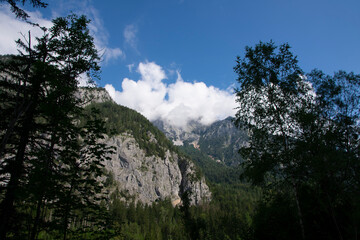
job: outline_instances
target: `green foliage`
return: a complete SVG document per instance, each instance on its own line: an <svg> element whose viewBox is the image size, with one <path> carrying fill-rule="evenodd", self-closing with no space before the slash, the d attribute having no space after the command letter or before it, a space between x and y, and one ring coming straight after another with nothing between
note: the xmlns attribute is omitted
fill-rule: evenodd
<svg viewBox="0 0 360 240"><path fill-rule="evenodd" d="M11 6L11 10L16 16L16 17L21 19L26 20L30 17L29 16L24 10L20 8L18 2L19 2L23 5L25 5L26 1L27 0L0 0L0 2L6 2ZM48 4L43 1L39 0L30 0L30 4L35 8L41 7L42 8L48 7L47 6Z"/></svg>
<svg viewBox="0 0 360 240"><path fill-rule="evenodd" d="M289 50L288 43L278 47L273 43L260 43L253 48L247 47L245 57L237 59L237 64L234 69L238 73L240 86L237 92L237 101L240 105L236 116L238 126L249 128L251 133L249 146L242 148L241 153L247 161L243 164L245 177L249 178L254 184L264 186L267 198L259 205L254 221L255 239L351 239L356 237L359 226L359 132L360 75L341 71L329 77L316 69L305 77L302 71L297 65L297 60ZM297 224L297 229L291 228L288 223Z"/></svg>
<svg viewBox="0 0 360 240"><path fill-rule="evenodd" d="M147 155L149 156L153 155L163 157L165 156L165 151L169 149L176 152L176 148L172 144L161 131L154 127L152 123L143 116L137 112L133 110L123 106L118 105L112 102L108 101L103 103L92 103L84 109L90 109L93 107L99 109L100 113L106 120L106 130L107 134L111 136L122 133L130 133L135 139L139 145L140 148L145 150Z"/></svg>
<svg viewBox="0 0 360 240"><path fill-rule="evenodd" d="M213 192L213 201L208 204L200 206L190 206L186 203L181 207L173 207L168 200L156 202L150 206L128 202L127 203L120 201L117 194L113 194L109 208L109 233L108 238L113 239L209 239L252 239L251 219L255 208L255 203L260 195L260 191L254 190L248 186L243 184L235 185L216 185L212 186Z"/></svg>
<svg viewBox="0 0 360 240"><path fill-rule="evenodd" d="M218 163L205 154L201 151L186 143L180 147L181 152L182 151L192 159L195 164L201 171L205 176L208 181L215 183L227 183L225 184L239 183L240 181L239 177L240 173L240 169L236 167L231 167L227 166L222 163Z"/></svg>
<svg viewBox="0 0 360 240"><path fill-rule="evenodd" d="M99 70L98 62L99 58L87 26L89 22L84 16L79 17L72 15L65 18L58 18L53 21L53 27L48 30L43 28L44 34L38 41L34 48L19 40L18 44L23 50L20 55L1 58L0 67L0 103L1 122L0 137L1 141L0 150L1 163L0 170L2 180L7 185L2 185L0 210L1 218L0 238L37 239L41 231L66 239L68 234L74 236L90 229L98 231L102 231L102 211L99 204L102 186L98 180L102 174L102 163L106 158L109 148L97 142L102 137L103 123L95 111L84 118L78 99L74 97L77 87L77 78L84 73L96 78Z"/></svg>
<svg viewBox="0 0 360 240"><path fill-rule="evenodd" d="M289 237L292 239L301 239L301 234L298 225L296 224L298 220L297 211L295 203L287 193L279 193L277 194L270 194L265 196L258 204L256 209L256 213L253 219L254 239L289 239Z"/></svg>
<svg viewBox="0 0 360 240"><path fill-rule="evenodd" d="M151 206L131 203L125 203L114 198L110 207L111 231L113 234L111 239L187 239L182 222L181 214L177 208L173 208L170 201L163 201L155 203Z"/></svg>

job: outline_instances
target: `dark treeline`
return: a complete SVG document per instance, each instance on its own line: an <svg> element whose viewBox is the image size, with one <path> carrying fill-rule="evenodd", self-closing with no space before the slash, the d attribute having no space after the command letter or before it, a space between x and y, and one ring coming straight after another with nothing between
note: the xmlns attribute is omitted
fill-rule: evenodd
<svg viewBox="0 0 360 240"><path fill-rule="evenodd" d="M30 32L27 40L17 42L20 48L20 55L0 57L0 239L357 239L360 225L360 196L359 127L360 75L340 71L329 77L317 69L308 74L302 72L287 43L277 47L273 42L258 44L254 47L247 47L244 57L238 57L235 68L240 86L236 93L239 106L236 121L238 126L249 131L249 144L239 150L244 161L239 170L213 162L210 158L188 145L183 146L184 154L191 155L207 179L213 194L212 202L198 206L191 206L185 193L180 207L173 207L169 201L156 202L151 206L135 203L132 197L118 191L112 176L104 171L102 163L111 150L98 141L106 133L110 135L130 131L147 153L163 156L165 148L175 149L160 131L154 128L151 123L135 112L111 103L95 104L84 109L80 107L82 102L75 97L78 86L77 78L84 73L95 79L99 74L99 57L89 32L87 18L73 15L55 19L50 29L41 28L44 32L32 48ZM7 1L17 15L26 19L16 3L25 1ZM41 1L29 1L34 6L44 7ZM159 143L148 143L152 133ZM245 183L239 180L239 175L251 183ZM116 188L110 194L107 189Z"/></svg>
<svg viewBox="0 0 360 240"><path fill-rule="evenodd" d="M250 130L250 140L249 145L241 149L241 154L246 160L243 165L243 175L255 185L261 186L264 191L264 197L260 202L253 220L254 234L255 239L357 239L360 225L360 167L359 155L360 111L360 75L338 71L331 77L316 69L306 75L298 65L297 58L291 53L289 44L277 46L272 42L266 43L261 42L253 47L247 47L244 57L238 57L235 68L240 86L237 92L237 100L239 107L236 117L238 126Z"/></svg>

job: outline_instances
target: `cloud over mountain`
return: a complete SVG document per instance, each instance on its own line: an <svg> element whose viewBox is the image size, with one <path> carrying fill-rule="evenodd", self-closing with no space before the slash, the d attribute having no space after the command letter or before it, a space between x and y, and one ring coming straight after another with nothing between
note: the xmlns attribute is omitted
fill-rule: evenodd
<svg viewBox="0 0 360 240"><path fill-rule="evenodd" d="M235 114L235 95L228 91L218 89L212 86L208 86L202 82L185 82L178 71L176 83L166 84L163 80L167 79L166 74L162 67L153 62L141 62L138 66L137 70L140 75L140 79L136 81L126 78L122 82L122 91L116 90L111 84L107 84L105 88L113 99L119 104L129 107L138 111L151 120L161 119L166 121L173 125L180 127L185 127L188 122L194 120L199 121L203 124L207 125L217 120L226 118Z"/></svg>

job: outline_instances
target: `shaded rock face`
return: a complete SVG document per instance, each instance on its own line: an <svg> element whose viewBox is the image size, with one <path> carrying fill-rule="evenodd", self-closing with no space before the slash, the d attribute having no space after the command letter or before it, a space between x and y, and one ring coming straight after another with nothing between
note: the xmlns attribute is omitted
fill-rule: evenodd
<svg viewBox="0 0 360 240"><path fill-rule="evenodd" d="M243 160L238 152L240 148L247 145L249 140L247 131L241 130L234 125L233 118L229 117L223 120L217 121L207 126L202 125L197 122L193 122L188 126L184 128L177 128L161 120L154 121L153 124L159 128L175 145L182 145L185 143L191 144L202 152L209 156L216 161L221 162L229 166L236 166L242 162Z"/></svg>
<svg viewBox="0 0 360 240"><path fill-rule="evenodd" d="M215 159L219 160L229 166L235 166L244 161L243 160L238 152L240 148L247 145L249 140L249 135L248 131L238 129L233 122L233 118L230 117L223 120L215 122L211 125L206 128L201 134L198 144L200 149L205 153L211 156Z"/></svg>
<svg viewBox="0 0 360 240"><path fill-rule="evenodd" d="M108 145L114 147L115 153L111 155L111 159L105 163L106 169L113 173L114 178L117 183L118 190L125 196L134 197L135 201L139 201L146 204L150 204L158 200L170 199L173 205L180 204L182 193L187 190L190 194L190 200L191 204L196 205L210 200L211 194L208 187L205 182L204 178L197 177L195 167L191 161L185 158L180 157L174 152L167 151L164 158L153 156L146 156L145 152L140 148L134 138L129 134L123 134L105 139Z"/></svg>
<svg viewBox="0 0 360 240"><path fill-rule="evenodd" d="M181 161L179 164L183 177L181 183L181 191L182 193L187 192L189 193L190 199L190 204L194 205L198 205L205 201L210 201L211 199L211 193L203 177L201 178L197 175L196 171L192 162L186 161Z"/></svg>

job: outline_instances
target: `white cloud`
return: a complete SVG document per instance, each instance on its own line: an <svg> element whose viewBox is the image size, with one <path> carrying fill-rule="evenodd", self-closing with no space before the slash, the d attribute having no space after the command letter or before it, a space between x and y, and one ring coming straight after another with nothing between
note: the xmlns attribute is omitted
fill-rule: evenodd
<svg viewBox="0 0 360 240"><path fill-rule="evenodd" d="M22 35L24 35L27 41L28 39L28 32L31 31L31 42L33 46L36 42L34 37L39 37L43 35L43 31L40 28L31 26L25 22L15 18L15 15L10 11L8 7L2 7L0 10L0 27L1 31L0 38L0 54L17 54L18 52L17 50L18 48L15 41L20 38L23 40L25 40ZM43 18L39 12L27 12L30 16L30 20L39 24L40 26L51 27L52 25L51 21Z"/></svg>
<svg viewBox="0 0 360 240"><path fill-rule="evenodd" d="M81 87L96 87L96 83L89 78L86 73L82 73L77 79L78 83L78 86Z"/></svg>
<svg viewBox="0 0 360 240"><path fill-rule="evenodd" d="M156 89L158 87L163 85L162 80L167 78L165 73L160 66L156 64L153 62L147 62L143 63L140 63L138 67L138 71L141 75L142 76L142 80L148 83L153 87Z"/></svg>
<svg viewBox="0 0 360 240"><path fill-rule="evenodd" d="M129 72L132 73L132 70L135 65L134 63L132 64L127 65Z"/></svg>
<svg viewBox="0 0 360 240"><path fill-rule="evenodd" d="M39 37L43 35L42 30L37 27L33 27L25 22L15 18L15 15L10 11L8 7L4 7L0 9L0 27L1 31L0 38L0 54L18 54L15 40L22 38L21 34L28 36L28 31L31 30L32 39L32 43L36 44L35 37ZM109 47L109 35L105 28L102 20L99 16L97 10L87 3L82 3L87 5L78 9L84 9L77 14L84 14L92 19L89 28L94 39L95 46L99 50L99 54L102 55L103 61L106 65L110 61L120 58L125 58L124 52L119 48L113 48ZM41 14L37 12L28 12L31 21L37 23L41 26L49 28L52 26L51 20L43 18ZM54 13L55 16L60 14Z"/></svg>
<svg viewBox="0 0 360 240"><path fill-rule="evenodd" d="M206 125L218 120L234 115L236 111L235 95L227 91L216 88L212 86L208 86L202 82L185 82L181 77L180 73L177 72L178 77L175 83L168 85L163 82L167 77L163 69L158 65L153 62L145 62L139 64L137 71L141 74L140 80L136 81L126 78L122 81L122 91L117 91L112 85L108 84L105 87L113 99L119 104L127 106L140 112L150 120L163 119L173 125L180 127L185 127L187 123L193 120L197 120Z"/></svg>
<svg viewBox="0 0 360 240"><path fill-rule="evenodd" d="M113 48L109 47L109 34L104 26L103 20L100 17L98 12L89 2L85 1L86 2L78 3L81 5L79 14L84 14L91 19L89 26L91 33L94 37L94 42L105 64L107 64L109 61L118 59L120 57L124 59L126 54L119 48Z"/></svg>
<svg viewBox="0 0 360 240"><path fill-rule="evenodd" d="M118 59L119 57L124 58L125 58L125 55L123 51L119 48L113 48L103 47L99 49L99 45L97 45L97 46L99 50L102 55L104 61L106 65L109 61Z"/></svg>
<svg viewBox="0 0 360 240"><path fill-rule="evenodd" d="M138 30L137 26L133 24L130 24L125 27L124 31L123 35L124 33L125 42L133 48L134 50L138 51L137 48L137 38L136 33L137 35Z"/></svg>

